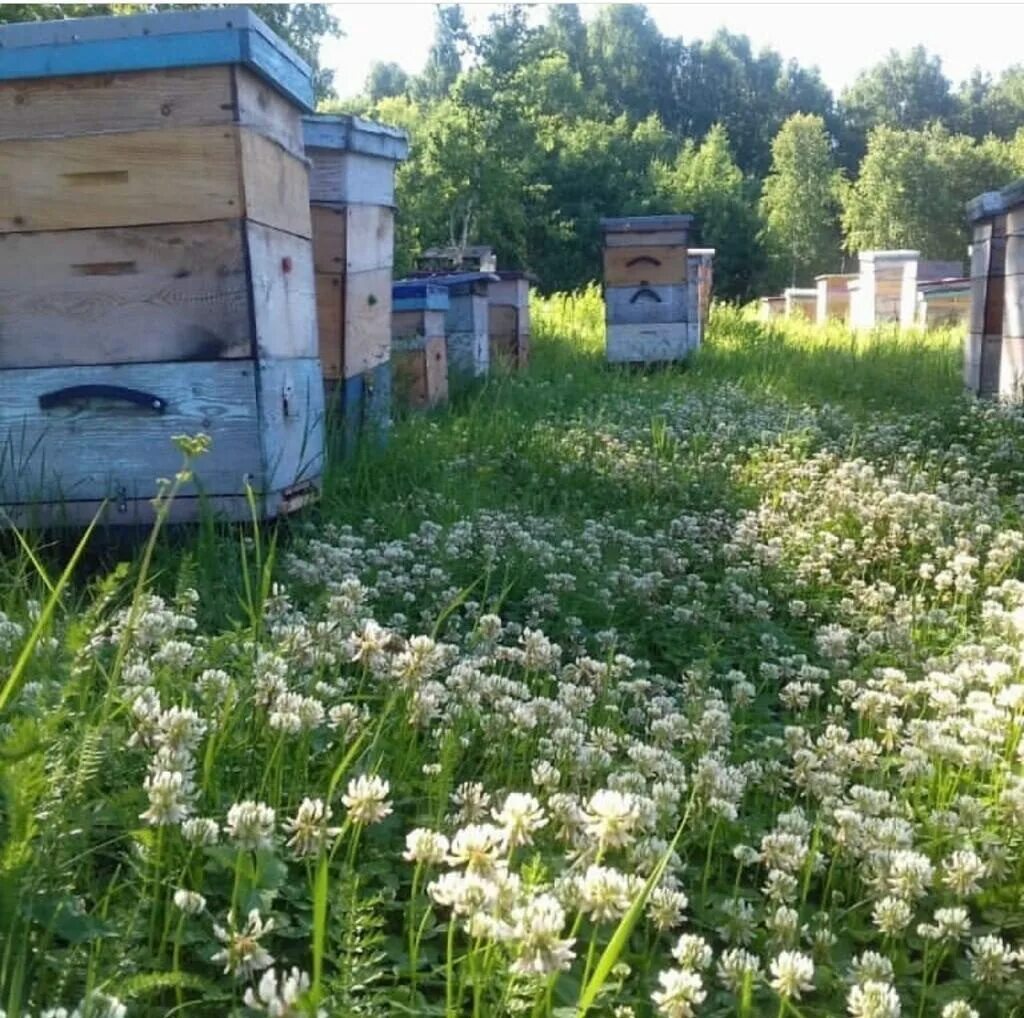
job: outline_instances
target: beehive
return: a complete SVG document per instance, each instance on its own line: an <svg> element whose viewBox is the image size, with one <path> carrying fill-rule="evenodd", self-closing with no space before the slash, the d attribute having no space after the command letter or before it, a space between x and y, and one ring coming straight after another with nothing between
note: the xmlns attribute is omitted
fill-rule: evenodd
<svg viewBox="0 0 1024 1018"><path fill-rule="evenodd" d="M782 295L766 296L759 299L759 318L763 321L769 321L781 317L785 312L785 297Z"/></svg>
<svg viewBox="0 0 1024 1018"><path fill-rule="evenodd" d="M817 290L809 288L798 288L792 287L785 290L783 295L784 303L784 314L788 317L800 317L812 321L816 318L817 298Z"/></svg>
<svg viewBox="0 0 1024 1018"><path fill-rule="evenodd" d="M319 348L329 400L342 414L346 438L351 442L366 425L378 431L386 427L390 417L391 375L391 301L394 252L394 182L396 165L408 155L408 145L405 132L354 116L315 115L304 118L303 129L306 154L310 160L310 194L314 247Z"/></svg>
<svg viewBox="0 0 1024 1018"><path fill-rule="evenodd" d="M446 402L448 395L448 371L445 332L445 320L449 305L448 291L445 287L429 283L408 282L395 284L392 291L392 356L395 403L401 408L426 409Z"/></svg>
<svg viewBox="0 0 1024 1018"><path fill-rule="evenodd" d="M466 272L495 272L497 267L496 256L493 247L486 245L470 245L466 246L456 246L436 247L425 250L417 260L417 268L420 272L435 273Z"/></svg>
<svg viewBox="0 0 1024 1018"><path fill-rule="evenodd" d="M309 68L249 10L237 8L17 24L0 28L0 327L0 502L16 523L76 523L89 519L107 499L107 522L132 525L152 521L159 478L173 477L182 462L171 436L205 432L213 443L173 505L173 519L195 519L203 503L231 518L249 519L248 488L265 516L288 511L315 495L323 457L323 400L317 351L307 168L302 153L301 114L313 103Z"/></svg>
<svg viewBox="0 0 1024 1018"><path fill-rule="evenodd" d="M849 274L823 274L816 277L816 302L815 319L818 324L824 324L830 320L848 320L850 312L850 281L857 277Z"/></svg>
<svg viewBox="0 0 1024 1018"><path fill-rule="evenodd" d="M711 297L713 289L713 267L715 248L688 248L688 289L692 316L691 321L697 325L696 345L702 342L710 310Z"/></svg>
<svg viewBox="0 0 1024 1018"><path fill-rule="evenodd" d="M917 321L922 328L927 329L945 326L965 326L970 316L970 300L971 282L969 278L951 278L953 279L919 282L918 287L918 308Z"/></svg>
<svg viewBox="0 0 1024 1018"><path fill-rule="evenodd" d="M530 279L528 273L515 271L500 271L495 273L498 278L488 284L489 321L488 326L491 365L501 365L508 369L523 370L528 364L530 341L529 291Z"/></svg>
<svg viewBox="0 0 1024 1018"><path fill-rule="evenodd" d="M652 363L684 359L699 342L699 323L695 321L688 281L688 244L692 217L688 215L602 219L605 306L606 310L606 357L612 363Z"/></svg>
<svg viewBox="0 0 1024 1018"><path fill-rule="evenodd" d="M964 269L961 263L950 261L922 261L917 250L891 250L887 251L864 251L859 253L859 286L851 289L850 320L855 328L870 329L880 325L894 324L904 329L915 325L917 309L917 287L919 282L947 277L959 276Z"/></svg>

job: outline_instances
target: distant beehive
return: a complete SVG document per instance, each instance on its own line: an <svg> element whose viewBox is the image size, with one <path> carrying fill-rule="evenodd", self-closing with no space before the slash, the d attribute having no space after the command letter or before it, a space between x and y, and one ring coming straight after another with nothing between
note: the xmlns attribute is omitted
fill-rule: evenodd
<svg viewBox="0 0 1024 1018"><path fill-rule="evenodd" d="M474 245L463 247L453 246L429 248L417 260L417 270L425 272L495 272L497 264L494 248L486 245Z"/></svg>
<svg viewBox="0 0 1024 1018"><path fill-rule="evenodd" d="M818 294L817 289L792 287L786 289L783 294L784 302L784 312L787 317L801 317L813 322L816 316L817 298Z"/></svg>
<svg viewBox="0 0 1024 1018"><path fill-rule="evenodd" d="M784 295L778 295L774 296L766 296L759 299L759 318L763 321L770 321L780 317L785 314L786 306L786 301Z"/></svg>
<svg viewBox="0 0 1024 1018"><path fill-rule="evenodd" d="M309 68L247 8L15 24L0 28L0 425L0 502L15 522L82 522L108 498L107 523L132 524L152 521L159 478L173 477L182 462L171 436L205 432L213 447L194 463L194 479L182 486L171 517L194 520L202 501L231 518L250 518L249 489L263 515L289 511L315 494L323 457L323 397L317 351L307 168L303 158L301 114L313 104Z"/></svg>
<svg viewBox="0 0 1024 1018"><path fill-rule="evenodd" d="M491 365L499 364L511 369L524 369L528 363L530 343L530 325L529 296L530 278L527 273L515 271L501 271L496 273L497 279L488 284L489 321L488 328Z"/></svg>
<svg viewBox="0 0 1024 1018"><path fill-rule="evenodd" d="M395 283L392 292L392 355L395 403L401 408L426 409L445 402L448 397L448 370L445 331L445 320L449 305L449 296L446 287L426 282Z"/></svg>
<svg viewBox="0 0 1024 1018"><path fill-rule="evenodd" d="M405 132L353 116L314 115L303 119L305 150L311 162L310 185L315 262L320 356L328 389L343 415L346 437L351 439L362 427L385 428L390 417L392 320L391 309L394 250L394 181L396 164L409 154Z"/></svg>
<svg viewBox="0 0 1024 1018"><path fill-rule="evenodd" d="M909 328L915 324L917 307L917 286L919 281L958 276L963 272L962 262L922 261L917 250L892 250L888 251L864 251L859 253L860 274L858 286L851 289L851 324L856 328L869 329L879 325L895 324L902 328Z"/></svg>
<svg viewBox="0 0 1024 1018"><path fill-rule="evenodd" d="M816 277L816 302L815 319L818 324L824 324L831 320L846 321L850 316L850 281L857 278L854 274L821 274Z"/></svg>
<svg viewBox="0 0 1024 1018"><path fill-rule="evenodd" d="M699 323L693 320L695 304L688 287L688 244L692 215L668 215L661 216L603 219L601 223L604 239L604 288L606 311L606 355L609 362L652 363L684 359L695 349L700 340Z"/></svg>
<svg viewBox="0 0 1024 1018"><path fill-rule="evenodd" d="M917 321L921 328L928 329L943 326L961 326L968 322L970 314L970 302L971 282L969 278L953 278L942 280L925 281L918 284L918 302Z"/></svg>
<svg viewBox="0 0 1024 1018"><path fill-rule="evenodd" d="M968 204L968 216L973 228L971 251L971 309L964 358L965 383L969 389L981 395L1017 401L1023 397L1024 367L1024 182L1023 178L1000 191L980 195Z"/></svg>
<svg viewBox="0 0 1024 1018"><path fill-rule="evenodd" d="M710 310L711 298L713 290L713 265L715 253L715 248L688 248L688 294L692 315L691 321L697 325L697 346L702 342Z"/></svg>

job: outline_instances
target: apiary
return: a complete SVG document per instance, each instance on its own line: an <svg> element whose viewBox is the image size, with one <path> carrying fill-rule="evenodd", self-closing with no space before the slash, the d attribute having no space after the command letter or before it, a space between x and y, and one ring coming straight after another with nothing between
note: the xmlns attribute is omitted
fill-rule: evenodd
<svg viewBox="0 0 1024 1018"><path fill-rule="evenodd" d="M688 215L657 216L602 219L604 284L606 319L606 357L612 363L656 363L686 358L699 343L699 329L688 269L688 247L692 217Z"/></svg>
<svg viewBox="0 0 1024 1018"><path fill-rule="evenodd" d="M308 173L302 146L302 115L313 103L310 69L257 17L244 7L15 24L0 27L0 324L0 503L15 523L81 523L105 506L105 521L114 525L151 522L160 478L174 477L182 462L171 436L205 433L213 440L174 502L173 519L196 519L203 505L231 519L250 519L250 492L263 516L287 512L315 496L323 461L323 395L317 350Z"/></svg>
<svg viewBox="0 0 1024 1018"><path fill-rule="evenodd" d="M528 273L517 271L496 271L497 279L488 284L488 308L489 357L492 365L501 365L508 369L521 370L528 365L530 341L529 292L530 280Z"/></svg>
<svg viewBox="0 0 1024 1018"><path fill-rule="evenodd" d="M392 352L394 401L399 408L426 409L444 403L448 397L448 372L445 321L449 306L448 289L442 286L425 282L395 283L392 292Z"/></svg>
<svg viewBox="0 0 1024 1018"><path fill-rule="evenodd" d="M809 288L798 288L792 287L785 290L783 295L784 303L784 314L788 317L799 317L812 322L816 317L817 299L817 290Z"/></svg>
<svg viewBox="0 0 1024 1018"><path fill-rule="evenodd" d="M396 165L408 155L408 143L404 131L357 117L346 115L312 115L302 121L305 150L310 162L310 195L315 269L319 351L330 405L341 414L346 438L350 444L366 425L376 430L385 428L390 417L395 177Z"/></svg>
<svg viewBox="0 0 1024 1018"><path fill-rule="evenodd" d="M854 274L823 274L815 277L816 293L815 321L819 324L824 324L831 320L847 321L850 313L850 281L857 278Z"/></svg>

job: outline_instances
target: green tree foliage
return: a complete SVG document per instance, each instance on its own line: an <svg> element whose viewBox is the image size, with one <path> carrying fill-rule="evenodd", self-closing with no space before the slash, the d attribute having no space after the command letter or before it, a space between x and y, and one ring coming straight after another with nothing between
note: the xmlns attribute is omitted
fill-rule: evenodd
<svg viewBox="0 0 1024 1018"><path fill-rule="evenodd" d="M1014 147L990 137L979 142L969 136L953 134L940 125L934 124L920 131L905 131L885 126L876 127L869 136L867 151L856 182L844 188L842 219L847 250L902 248L919 249L928 258L964 258L968 237L963 206L972 196L1008 183L1022 172Z"/></svg>
<svg viewBox="0 0 1024 1018"><path fill-rule="evenodd" d="M372 66L367 78L365 86L365 92L370 103L377 103L383 99L408 94L410 83L409 75L396 63L390 62L386 63L378 62Z"/></svg>
<svg viewBox="0 0 1024 1018"><path fill-rule="evenodd" d="M837 215L839 176L834 164L831 141L821 117L809 114L794 114L785 122L772 143L772 166L764 185L761 206L764 223L764 238L774 262L785 267L785 277L794 286L798 280L808 282L815 274L832 270L838 251Z"/></svg>

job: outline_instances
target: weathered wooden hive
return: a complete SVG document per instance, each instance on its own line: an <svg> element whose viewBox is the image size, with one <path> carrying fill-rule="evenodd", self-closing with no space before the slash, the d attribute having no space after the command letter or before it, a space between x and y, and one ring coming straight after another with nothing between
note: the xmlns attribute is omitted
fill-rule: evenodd
<svg viewBox="0 0 1024 1018"><path fill-rule="evenodd" d="M530 323L529 300L530 277L528 273L517 271L496 271L497 279L488 284L489 321L488 326L491 365L499 364L509 369L524 370L528 363L530 343Z"/></svg>
<svg viewBox="0 0 1024 1018"><path fill-rule="evenodd" d="M695 321L688 284L688 243L693 217L688 215L659 216L602 219L605 306L606 310L606 356L610 362L633 363L651 363L684 359L699 343L699 324Z"/></svg>
<svg viewBox="0 0 1024 1018"><path fill-rule="evenodd" d="M329 401L342 412L347 438L352 439L366 424L378 430L389 422L391 391L392 281L394 253L395 168L409 153L404 131L350 115L311 115L303 120L305 150L310 162L310 194L314 246L319 349Z"/></svg>
<svg viewBox="0 0 1024 1018"><path fill-rule="evenodd" d="M971 249L971 302L968 333L964 351L964 373L966 387L980 395L1018 401L1023 398L1024 366L1024 182L1024 178L997 192L984 193L968 203L967 210L973 233Z"/></svg>
<svg viewBox="0 0 1024 1018"><path fill-rule="evenodd" d="M0 384L0 502L16 523L82 522L109 498L106 522L131 525L152 520L159 478L173 477L182 462L171 436L204 432L213 440L173 505L173 519L195 519L203 502L232 519L250 518L249 488L264 515L289 511L315 494L323 458L323 395L317 350L307 167L303 155L301 115L313 104L310 69L248 9L234 8L8 25L0 29Z"/></svg>
<svg viewBox="0 0 1024 1018"><path fill-rule="evenodd" d="M417 269L422 272L440 273L451 272L495 272L497 267L496 255L493 247L486 245L469 245L464 247L458 246L450 246L436 247L425 250L417 260Z"/></svg>
<svg viewBox="0 0 1024 1018"><path fill-rule="evenodd" d="M784 314L789 317L801 317L813 322L816 316L817 300L817 289L792 287L786 289L783 294L784 304Z"/></svg>
<svg viewBox="0 0 1024 1018"><path fill-rule="evenodd" d="M401 408L424 409L446 402L448 395L448 369L445 330L445 320L449 306L448 290L442 286L426 282L395 283L392 292L392 354L395 403Z"/></svg>
<svg viewBox="0 0 1024 1018"><path fill-rule="evenodd" d="M785 313L786 303L783 295L761 297L759 301L759 318L763 321L770 321L780 317Z"/></svg>
<svg viewBox="0 0 1024 1018"><path fill-rule="evenodd" d="M715 253L715 248L688 248L688 294L692 316L691 321L697 325L696 345L702 342L710 310L711 298L713 290L713 265Z"/></svg>
<svg viewBox="0 0 1024 1018"><path fill-rule="evenodd" d="M848 320L850 312L850 280L858 278L854 275L833 273L816 276L816 308L815 319L818 324L824 324L830 320Z"/></svg>
<svg viewBox="0 0 1024 1018"><path fill-rule="evenodd" d="M963 277L918 282L918 295L917 322L924 329L946 326L961 326L967 324L970 314L971 283L970 278Z"/></svg>
<svg viewBox="0 0 1024 1018"><path fill-rule="evenodd" d="M855 288L851 287L851 324L856 328L869 329L879 325L895 324L902 328L912 327L916 323L917 309L917 288L919 281L959 276L964 269L960 262L920 260L920 252L913 250L892 250L888 251L864 251L859 253L859 285Z"/></svg>

